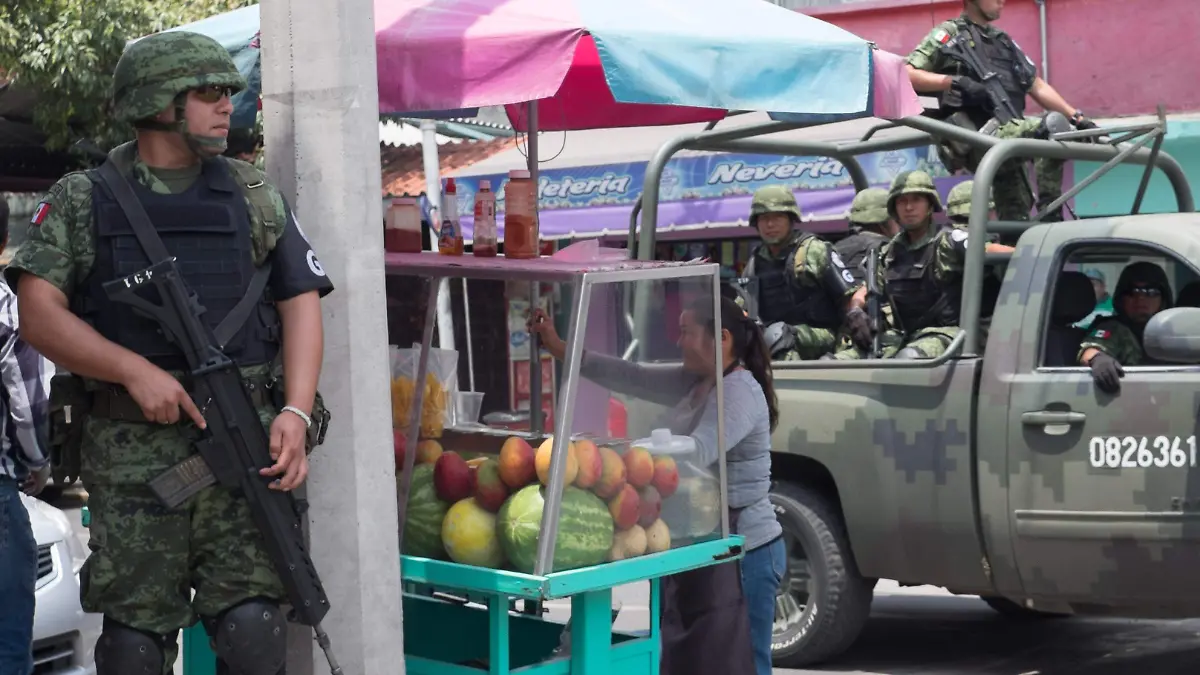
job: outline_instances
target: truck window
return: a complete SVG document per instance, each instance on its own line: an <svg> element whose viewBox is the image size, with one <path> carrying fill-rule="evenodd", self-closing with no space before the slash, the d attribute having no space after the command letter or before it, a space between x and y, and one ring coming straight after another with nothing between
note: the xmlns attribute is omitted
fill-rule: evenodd
<svg viewBox="0 0 1200 675"><path fill-rule="evenodd" d="M1171 252L1147 245L1114 243L1097 241L1073 247L1067 254L1053 282L1053 300L1043 321L1041 368L1082 367L1078 361L1079 347L1094 324L1115 313L1114 295L1122 272L1130 265L1139 262L1148 262L1159 266L1165 273L1170 286L1163 307L1185 305L1200 306L1200 273L1191 265ZM1125 368L1153 368L1161 370L1168 365L1134 366L1123 364Z"/></svg>

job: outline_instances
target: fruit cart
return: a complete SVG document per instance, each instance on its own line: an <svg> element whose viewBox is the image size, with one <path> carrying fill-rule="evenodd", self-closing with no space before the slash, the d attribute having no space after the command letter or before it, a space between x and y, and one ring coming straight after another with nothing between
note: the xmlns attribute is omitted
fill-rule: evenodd
<svg viewBox="0 0 1200 675"><path fill-rule="evenodd" d="M693 356L689 371L679 355L640 364L631 345L650 343L680 317L650 312L652 326L631 326L632 304L675 295L714 318L713 337L720 336L719 266L711 263L613 260L578 262L543 256L529 261L429 253L386 255L387 274L423 277L428 295L421 344L392 350L393 421L397 437L397 476L406 671L418 675L544 673L591 675L658 673L660 654L660 578L673 574L742 558L742 538L729 532L723 439L713 461L689 453L687 439L650 420L669 417L673 405L668 396L641 393L647 382L619 382L622 373L649 374L655 388L677 392L705 375L718 380L722 367L715 350L711 361ZM551 432L490 427L478 422L478 394L457 391L456 353L433 347L438 282L446 278L512 284L557 285L570 302L570 318L560 353L561 383ZM614 630L613 588L641 581L649 583L648 625L630 631ZM605 421L610 392L626 395L639 412L631 418L627 438L609 438ZM213 662L202 630L185 635L185 675L207 675ZM548 619L545 604L570 605L570 624ZM722 387L714 387L718 418L722 419Z"/></svg>

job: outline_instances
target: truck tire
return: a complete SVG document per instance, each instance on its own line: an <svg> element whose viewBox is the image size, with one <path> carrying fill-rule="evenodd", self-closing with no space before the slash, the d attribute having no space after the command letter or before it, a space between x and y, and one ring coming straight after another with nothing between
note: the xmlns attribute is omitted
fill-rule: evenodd
<svg viewBox="0 0 1200 675"><path fill-rule="evenodd" d="M773 664L778 667L799 668L822 662L840 655L856 640L869 616L875 580L864 578L858 573L840 515L824 496L808 487L776 480L769 496L783 530L787 554L788 570L781 585L772 642Z"/></svg>
<svg viewBox="0 0 1200 675"><path fill-rule="evenodd" d="M1010 599L998 596L981 596L982 600L992 609L1006 618L1026 620L1067 618L1073 615L1067 614L1041 611L1028 608Z"/></svg>

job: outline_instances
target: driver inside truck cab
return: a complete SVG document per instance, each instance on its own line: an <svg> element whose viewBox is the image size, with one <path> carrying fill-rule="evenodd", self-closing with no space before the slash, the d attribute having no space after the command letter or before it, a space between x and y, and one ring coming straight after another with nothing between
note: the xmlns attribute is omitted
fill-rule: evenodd
<svg viewBox="0 0 1200 675"><path fill-rule="evenodd" d="M1172 292L1166 273L1159 265L1144 261L1130 264L1122 272L1113 296L1113 316L1096 319L1080 346L1079 363L1090 368L1095 385L1102 391L1112 394L1118 392L1124 372L1122 365L1150 365L1158 363L1144 353L1142 345L1143 331L1148 321L1157 313L1172 306Z"/></svg>

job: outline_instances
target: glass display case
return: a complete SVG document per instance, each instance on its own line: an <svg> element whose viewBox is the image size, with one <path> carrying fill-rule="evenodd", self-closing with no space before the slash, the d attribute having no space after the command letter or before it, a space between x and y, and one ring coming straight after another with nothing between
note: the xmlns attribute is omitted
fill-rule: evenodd
<svg viewBox="0 0 1200 675"><path fill-rule="evenodd" d="M720 330L718 265L695 262L565 262L546 257L525 262L423 254L388 254L389 273L427 278L431 308L443 277L548 285L570 303L565 326L533 331L555 360L559 385L552 428L520 431L479 421L480 394L459 390L458 372L469 360L438 346L433 318L427 312L423 343L391 350L393 422L397 438L397 476L402 555L541 577L651 555L728 537L721 389L713 386L723 370L715 347ZM626 438L607 435L608 399L617 398L629 412ZM635 326L633 304L648 303L647 320ZM538 313L529 320L553 324L549 314ZM692 433L706 424L707 433ZM475 362L490 356L476 353Z"/></svg>
<svg viewBox="0 0 1200 675"><path fill-rule="evenodd" d="M421 343L391 350L393 410L404 600L406 669L419 675L479 672L491 673L656 674L660 660L659 591L662 577L741 559L743 538L731 533L727 500L720 356L719 265L702 262L631 261L611 258L582 262L546 257L527 260L485 259L424 254L387 254L387 274L424 277L427 299ZM532 411L540 411L543 388L556 392L552 416L533 415L525 426L515 426L478 411L489 404L478 392L464 391L461 369L504 355L443 349L435 336L437 296L445 278L527 286L534 307L546 295L569 305L532 314L531 353L549 352L555 365L551 390L540 377L530 377ZM633 634L614 630L613 587L649 581L649 631ZM544 600L569 599L571 619L567 626L544 617ZM612 424L613 407L620 408L621 424Z"/></svg>

